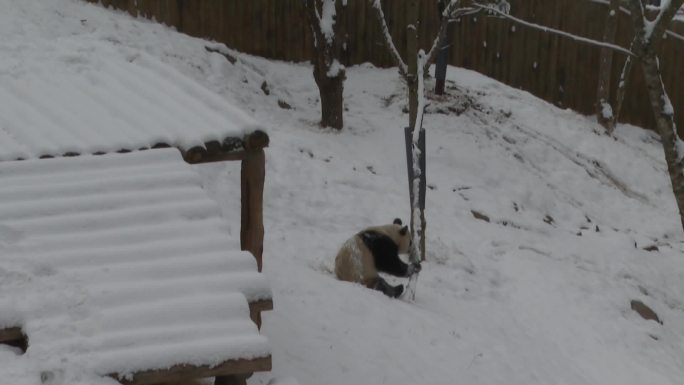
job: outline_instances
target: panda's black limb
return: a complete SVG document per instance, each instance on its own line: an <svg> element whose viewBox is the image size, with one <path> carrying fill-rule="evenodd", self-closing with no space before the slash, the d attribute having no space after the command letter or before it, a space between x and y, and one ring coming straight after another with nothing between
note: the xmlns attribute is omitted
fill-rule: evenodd
<svg viewBox="0 0 684 385"><path fill-rule="evenodd" d="M376 269L389 274L400 277L408 277L408 265L401 260L398 255L398 246L391 238L386 235L376 231L371 231L367 230L358 234L373 256Z"/></svg>
<svg viewBox="0 0 684 385"><path fill-rule="evenodd" d="M398 298L403 293L404 289L403 285L393 286L380 277L376 277L373 282L368 286L371 288L382 292L386 295L392 298Z"/></svg>

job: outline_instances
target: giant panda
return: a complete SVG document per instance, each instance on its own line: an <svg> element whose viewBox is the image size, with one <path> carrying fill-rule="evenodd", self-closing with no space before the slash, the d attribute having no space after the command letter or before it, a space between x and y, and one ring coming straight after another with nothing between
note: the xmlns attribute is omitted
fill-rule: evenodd
<svg viewBox="0 0 684 385"><path fill-rule="evenodd" d="M394 298L398 297L402 294L404 289L403 285L393 286L386 282L378 273L380 271L400 277L407 277L421 268L419 263L408 265L401 260L398 255L408 253L412 247L412 240L407 226L402 226L402 221L398 218L391 224L366 228L353 236L344 243L337 254L335 262L335 273L338 279L362 284L369 288L381 291L388 296Z"/></svg>

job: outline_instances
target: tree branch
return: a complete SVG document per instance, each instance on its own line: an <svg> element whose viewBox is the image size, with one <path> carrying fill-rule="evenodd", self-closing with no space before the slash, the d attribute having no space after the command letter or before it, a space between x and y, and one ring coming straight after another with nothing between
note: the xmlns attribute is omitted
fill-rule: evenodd
<svg viewBox="0 0 684 385"><path fill-rule="evenodd" d="M610 135L614 129L613 111L609 102L610 96L610 88L613 57L613 51L607 48L601 48L600 53L597 94L596 109L597 121L606 128L606 132ZM611 0L608 9L603 37L603 41L609 43L614 44L617 27L619 12L619 0Z"/></svg>
<svg viewBox="0 0 684 385"><path fill-rule="evenodd" d="M540 30L549 33L558 35L569 38L575 41L592 45L609 48L616 51L629 56L635 56L632 52L618 45L601 42L587 38L582 37L548 27L525 21L505 13L493 7L478 3L474 3L475 6L498 15L502 17L523 25L532 28ZM684 1L684 0L676 0L679 1Z"/></svg>
<svg viewBox="0 0 684 385"><path fill-rule="evenodd" d="M319 47L319 41L324 41L323 34L321 30L320 23L320 16L316 4L316 0L305 0L305 5L309 22L311 28L314 41L314 47Z"/></svg>
<svg viewBox="0 0 684 385"><path fill-rule="evenodd" d="M451 0L442 13L442 17L440 27L437 35L434 40L432 45L426 56L423 70L426 72L428 67L435 59L443 47L443 41L445 40L448 29L448 26L451 20L453 14L456 10L456 6L460 3L460 0Z"/></svg>
<svg viewBox="0 0 684 385"><path fill-rule="evenodd" d="M669 26L672 20L678 11L682 6L684 4L684 0L671 0L667 5L660 9L660 11L653 22L652 32L650 36L647 33L647 38L651 39L660 40L666 32L667 26ZM630 1L630 5L632 5L633 1ZM642 9L642 18L643 16L643 7ZM644 18L645 24L647 22Z"/></svg>
<svg viewBox="0 0 684 385"><path fill-rule="evenodd" d="M638 59L632 56L628 56L622 68L615 99L615 107L613 112L612 123L612 128L616 127L621 112L625 94L634 61ZM635 45L635 41L633 41L631 46L631 50L634 50ZM608 134L612 133L612 129L610 133Z"/></svg>
<svg viewBox="0 0 684 385"><path fill-rule="evenodd" d="M637 35L640 31L644 31L646 22L645 18L645 14L643 5L640 0L633 1L632 0L627 1L628 10L630 11L630 15L632 19L635 30L635 35Z"/></svg>
<svg viewBox="0 0 684 385"><path fill-rule="evenodd" d="M374 13L381 29L384 39L385 44L388 49L393 60L398 67L400 73L405 80L408 76L408 67L401 57L394 43L386 23L384 13L382 10L381 0L369 0L374 11Z"/></svg>

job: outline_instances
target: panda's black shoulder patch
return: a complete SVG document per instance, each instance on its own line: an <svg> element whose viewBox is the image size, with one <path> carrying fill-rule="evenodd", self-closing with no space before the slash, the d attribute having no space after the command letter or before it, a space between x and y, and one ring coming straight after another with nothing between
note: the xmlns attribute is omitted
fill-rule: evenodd
<svg viewBox="0 0 684 385"><path fill-rule="evenodd" d="M371 230L366 230L359 233L358 235L372 254L377 269L398 276L405 276L407 271L407 265L400 260L398 254L398 245L388 236L377 231Z"/></svg>
<svg viewBox="0 0 684 385"><path fill-rule="evenodd" d="M366 230L359 233L359 236L374 256L378 256L384 254L398 254L398 245L388 236L377 231L371 230Z"/></svg>

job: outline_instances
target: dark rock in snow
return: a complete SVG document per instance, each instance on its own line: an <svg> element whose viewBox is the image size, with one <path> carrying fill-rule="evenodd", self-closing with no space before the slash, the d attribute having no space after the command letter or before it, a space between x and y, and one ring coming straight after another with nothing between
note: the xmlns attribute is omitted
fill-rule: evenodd
<svg viewBox="0 0 684 385"><path fill-rule="evenodd" d="M659 251L659 248L655 245L651 245L644 247L643 250L651 252L655 251Z"/></svg>
<svg viewBox="0 0 684 385"><path fill-rule="evenodd" d="M663 323L655 312L649 307L642 302L638 300L631 300L631 309L638 313L640 316L646 320L653 320L663 325Z"/></svg>
<svg viewBox="0 0 684 385"><path fill-rule="evenodd" d="M265 81L263 81L261 85L261 89L266 95L270 95L270 88L267 82Z"/></svg>
<svg viewBox="0 0 684 385"><path fill-rule="evenodd" d="M471 210L472 215L477 219L484 220L482 221L490 222L490 218L486 215L474 210Z"/></svg>
<svg viewBox="0 0 684 385"><path fill-rule="evenodd" d="M277 103L280 108L290 110L292 109L292 106L286 102L280 99L279 99Z"/></svg>

